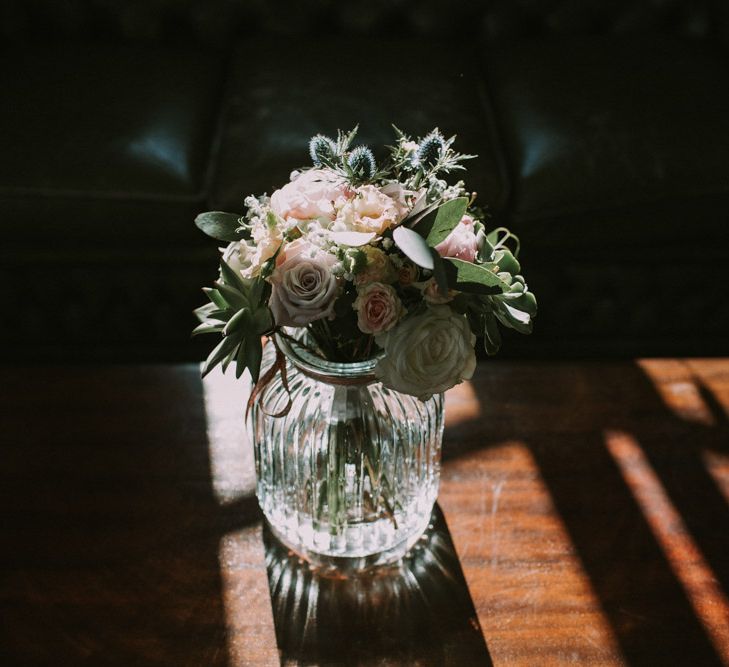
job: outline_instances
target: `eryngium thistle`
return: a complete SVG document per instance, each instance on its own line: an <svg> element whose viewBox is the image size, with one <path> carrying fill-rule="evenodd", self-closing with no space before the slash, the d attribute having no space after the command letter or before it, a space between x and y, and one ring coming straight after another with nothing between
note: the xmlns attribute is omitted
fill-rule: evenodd
<svg viewBox="0 0 729 667"><path fill-rule="evenodd" d="M310 139L309 146L309 153L313 164L317 167L321 167L323 163L328 162L336 155L336 143L330 138L321 134L317 134Z"/></svg>
<svg viewBox="0 0 729 667"><path fill-rule="evenodd" d="M376 174L376 165L374 156L371 150L365 146L359 146L351 151L348 160L348 164L355 176L365 180L370 179Z"/></svg>
<svg viewBox="0 0 729 667"><path fill-rule="evenodd" d="M415 155L417 163L428 166L434 166L438 161L442 154L445 147L445 141L440 132L436 129L426 136L419 145Z"/></svg>

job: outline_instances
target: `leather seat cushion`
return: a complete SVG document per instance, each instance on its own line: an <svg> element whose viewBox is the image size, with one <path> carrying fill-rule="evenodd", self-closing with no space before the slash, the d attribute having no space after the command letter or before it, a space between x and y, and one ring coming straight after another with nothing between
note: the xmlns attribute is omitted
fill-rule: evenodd
<svg viewBox="0 0 729 667"><path fill-rule="evenodd" d="M669 245L686 236L708 240L725 235L729 195L729 74L725 61L702 45L656 37L636 39L611 37L524 44L489 52L485 59L487 78L513 184L510 196L514 225L532 241L589 248L638 244Z"/></svg>
<svg viewBox="0 0 729 667"><path fill-rule="evenodd" d="M437 125L446 135L459 134L454 147L464 153L477 153L480 157L467 163L468 172L463 175L468 185L479 192L479 202L499 208L505 188L504 173L496 147L490 112L484 102L480 81L473 70L474 55L462 45L429 44L426 50L421 42L336 43L307 41L304 53L300 41L269 40L240 47L234 59L213 200L214 207L240 212L245 194L269 192L287 183L292 169L310 163L307 149L309 137L321 132L334 137L337 129L347 130L359 123L360 130L355 144L364 143L377 150L395 141L392 123L410 135L423 135Z"/></svg>
<svg viewBox="0 0 729 667"><path fill-rule="evenodd" d="M221 99L224 69L220 57L190 50L91 44L85 45L61 45L33 51L16 51L6 54L0 63L4 102L0 107L0 206L4 220L13 225L8 234L21 238L57 236L67 241L94 237L137 242L179 233L194 239L194 231L189 217L203 201Z"/></svg>

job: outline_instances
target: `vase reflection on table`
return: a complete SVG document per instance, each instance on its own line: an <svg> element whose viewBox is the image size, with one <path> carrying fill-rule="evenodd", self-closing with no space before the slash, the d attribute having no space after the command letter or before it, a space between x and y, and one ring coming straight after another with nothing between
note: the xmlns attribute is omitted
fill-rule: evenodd
<svg viewBox="0 0 729 667"><path fill-rule="evenodd" d="M487 666L492 663L461 568L440 508L436 504L426 531L400 562L351 577L325 576L291 552L265 526L263 535L276 634L282 663L352 664L425 665L455 664Z"/></svg>
<svg viewBox="0 0 729 667"><path fill-rule="evenodd" d="M376 359L353 363L334 363L319 358L288 338L278 336L276 345L286 357L286 373L275 375L254 400L248 420L250 438L254 445L259 503L275 535L292 550L320 566L349 571L392 562L400 559L425 531L438 491L443 420L443 394L438 394L425 401L385 388L373 375ZM261 368L274 364L274 345L269 345Z"/></svg>

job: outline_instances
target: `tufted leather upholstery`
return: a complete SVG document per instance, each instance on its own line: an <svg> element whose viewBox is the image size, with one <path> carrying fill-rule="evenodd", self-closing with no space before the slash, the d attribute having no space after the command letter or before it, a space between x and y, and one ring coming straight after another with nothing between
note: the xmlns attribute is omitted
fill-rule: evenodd
<svg viewBox="0 0 729 667"><path fill-rule="evenodd" d="M523 238L530 285L540 297L541 312L533 338L509 340L505 354L729 354L729 246L727 242L729 175L729 4L721 0L357 0L311 0L6 0L0 4L0 126L0 296L15 324L0 331L5 360L26 352L40 358L199 359L207 343L190 344L191 311L215 271L215 249L190 224L196 212L211 207L239 210L244 195L278 186L305 157L309 134L362 123L361 141L380 144L390 139L389 122L418 133L436 124L460 136L460 146L481 156L469 166L468 180L499 221L513 226Z"/></svg>
<svg viewBox="0 0 729 667"><path fill-rule="evenodd" d="M234 35L240 38L259 34L306 36L315 42L319 36L356 35L453 38L475 36L493 41L575 34L586 35L661 32L694 37L707 37L720 32L724 3L720 0L454 0L446 3L435 0L310 0L305 3L294 0L101 0L6 0L2 5L2 33L5 40L25 41L35 38L50 39L87 37L147 41L195 41L212 46L227 45Z"/></svg>
<svg viewBox="0 0 729 667"><path fill-rule="evenodd" d="M510 218L525 235L534 232L535 239L547 244L554 231L550 221L593 217L596 225L572 227L566 222L559 227L558 241L561 245L573 238L581 245L622 243L629 235L633 244L650 245L664 237L677 236L690 224L692 232L710 241L724 231L715 222L729 207L729 181L725 170L729 160L729 70L706 45L654 36L638 38L571 38L515 48L492 49L484 57L484 66L506 151L512 185ZM609 230L597 225L600 218L610 218ZM633 210L640 210L640 225L636 221Z"/></svg>
<svg viewBox="0 0 729 667"><path fill-rule="evenodd" d="M506 190L500 153L495 144L495 128L481 82L474 69L475 55L463 45L446 43L433 46L432 55L420 53L411 42L381 42L378 50L372 54L350 49L346 40L310 47L305 60L298 59L296 45L286 48L277 43L259 42L245 45L238 49L234 58L220 154L212 197L213 206L226 210L239 210L244 195L254 192L268 192L286 182L292 169L308 162L308 139L319 131L335 135L337 128L362 127L355 142L381 147L393 142L392 123L416 135L428 133L437 118L445 135L458 134L458 146L465 152L479 153L480 159L471 161L468 173L469 183L481 193L483 201L498 204ZM350 91L362 77L368 80L364 95L352 95ZM418 72L417 76L402 76L402 72Z"/></svg>
<svg viewBox="0 0 729 667"><path fill-rule="evenodd" d="M36 241L57 234L61 244L107 241L130 244L195 242L194 228L180 223L181 216L189 216L204 203L210 152L221 101L223 78L220 58L194 51L122 45L85 45L60 48L52 46L0 60L0 78L8 104L0 105L0 125L4 130L0 139L0 207L15 224L3 230L4 243Z"/></svg>

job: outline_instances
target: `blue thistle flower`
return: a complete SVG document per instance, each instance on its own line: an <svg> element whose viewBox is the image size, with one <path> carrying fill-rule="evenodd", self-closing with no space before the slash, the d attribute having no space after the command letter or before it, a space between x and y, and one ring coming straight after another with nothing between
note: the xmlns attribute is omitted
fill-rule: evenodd
<svg viewBox="0 0 729 667"><path fill-rule="evenodd" d="M336 155L336 143L330 138L321 134L317 134L310 139L309 146L309 153L314 166L321 167L323 163L328 162Z"/></svg>
<svg viewBox="0 0 729 667"><path fill-rule="evenodd" d="M348 165L353 173L358 179L367 180L373 178L376 172L376 165L374 156L371 150L365 146L358 146L351 151L348 160Z"/></svg>
<svg viewBox="0 0 729 667"><path fill-rule="evenodd" d="M445 148L445 140L439 131L436 129L430 133L421 141L415 154L417 163L427 166L433 166L437 163Z"/></svg>

